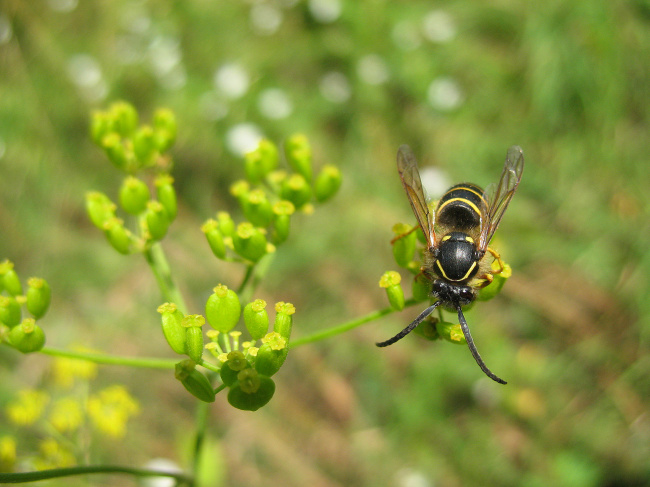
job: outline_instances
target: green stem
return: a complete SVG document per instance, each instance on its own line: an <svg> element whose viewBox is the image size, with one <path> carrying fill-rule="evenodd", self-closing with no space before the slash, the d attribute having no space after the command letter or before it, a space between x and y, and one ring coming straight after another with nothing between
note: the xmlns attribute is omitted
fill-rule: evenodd
<svg viewBox="0 0 650 487"><path fill-rule="evenodd" d="M128 366L148 368L159 369L174 369L178 360L167 359L145 358L123 357L104 354L92 353L57 349L45 347L39 352L52 356L76 359L84 360L100 364Z"/></svg>
<svg viewBox="0 0 650 487"><path fill-rule="evenodd" d="M187 315L187 307L179 290L176 286L173 280L170 267L168 263L161 245L159 242L153 244L143 252L144 257L151 268L154 275L157 281L163 297L166 301L175 303L180 311Z"/></svg>
<svg viewBox="0 0 650 487"><path fill-rule="evenodd" d="M326 339L332 337L350 330L366 323L380 318L397 311L391 307L390 307L372 312L362 317L349 321L337 326L300 338L291 341L288 347L292 348ZM405 302L405 307L411 306L417 303L417 301L410 299Z"/></svg>
<svg viewBox="0 0 650 487"><path fill-rule="evenodd" d="M167 472L155 470L133 468L120 466L102 465L90 466L82 466L18 473L0 473L0 484L33 482L42 480L79 475L96 474L125 474L137 477L167 477L175 479L179 485L193 485L193 479L185 474L176 472Z"/></svg>
<svg viewBox="0 0 650 487"><path fill-rule="evenodd" d="M192 472L195 479L199 477L201 458L202 454L202 450L204 443L209 410L209 403L199 401L197 405L195 420L196 429L196 438L195 436L192 464Z"/></svg>
<svg viewBox="0 0 650 487"><path fill-rule="evenodd" d="M251 301L254 291L267 273L274 258L274 253L264 255L256 264L249 264L247 267L246 273L237 291L238 294L242 303L247 303Z"/></svg>

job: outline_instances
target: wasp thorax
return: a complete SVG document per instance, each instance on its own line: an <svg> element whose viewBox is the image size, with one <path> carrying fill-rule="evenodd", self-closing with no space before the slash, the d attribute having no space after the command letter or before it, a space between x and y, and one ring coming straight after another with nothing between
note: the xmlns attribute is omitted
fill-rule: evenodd
<svg viewBox="0 0 650 487"><path fill-rule="evenodd" d="M466 234L461 232L452 232L442 238L438 249L435 270L440 277L452 282L462 282L466 281L475 275L478 270L478 262L476 249L476 245L473 239Z"/></svg>

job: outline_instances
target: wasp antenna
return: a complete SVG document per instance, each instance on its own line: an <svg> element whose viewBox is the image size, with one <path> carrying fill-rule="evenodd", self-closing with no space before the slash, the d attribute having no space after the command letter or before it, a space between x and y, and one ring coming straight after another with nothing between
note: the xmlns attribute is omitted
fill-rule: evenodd
<svg viewBox="0 0 650 487"><path fill-rule="evenodd" d="M481 369L485 374L493 380L501 384L507 384L507 382L500 378L490 371L483 361L474 343L467 323L464 316L460 305L456 305L461 328L462 330L469 348L474 358Z"/></svg>
<svg viewBox="0 0 650 487"><path fill-rule="evenodd" d="M390 345L396 342L404 337L408 334L415 328L429 315L442 303L438 301L426 309L412 322L405 328L393 337L383 342L376 343L376 346L381 347L385 347Z"/></svg>

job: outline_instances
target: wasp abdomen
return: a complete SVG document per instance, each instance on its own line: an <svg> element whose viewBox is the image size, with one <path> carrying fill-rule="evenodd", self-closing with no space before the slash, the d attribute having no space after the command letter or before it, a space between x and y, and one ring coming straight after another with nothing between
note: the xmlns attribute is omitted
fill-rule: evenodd
<svg viewBox="0 0 650 487"><path fill-rule="evenodd" d="M436 222L440 224L462 230L470 229L480 225L481 217L480 218L481 209L486 206L483 196L483 191L479 186L469 183L461 183L450 188L439 201L436 212Z"/></svg>

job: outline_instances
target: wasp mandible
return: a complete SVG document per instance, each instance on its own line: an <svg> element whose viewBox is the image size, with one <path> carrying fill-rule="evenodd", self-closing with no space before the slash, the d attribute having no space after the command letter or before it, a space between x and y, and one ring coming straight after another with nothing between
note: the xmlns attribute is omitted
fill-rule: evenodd
<svg viewBox="0 0 650 487"><path fill-rule="evenodd" d="M463 313L462 308L475 300L479 290L493 281L493 275L503 270L503 263L498 253L488 246L519 184L524 168L523 150L518 146L512 146L508 150L502 174L498 183L493 183L484 191L477 185L470 183L461 183L450 188L439 201L434 214L430 211L424 192L415 156L409 146L403 145L398 149L397 160L398 172L419 225L423 232L426 240L421 273L432 282L431 294L437 300L405 328L395 336L376 345L382 347L393 344L408 334L440 305L457 313L461 328L472 355L483 372L497 383L506 384L504 380L495 375L484 363L475 345ZM500 270L492 270L490 257L499 262Z"/></svg>

